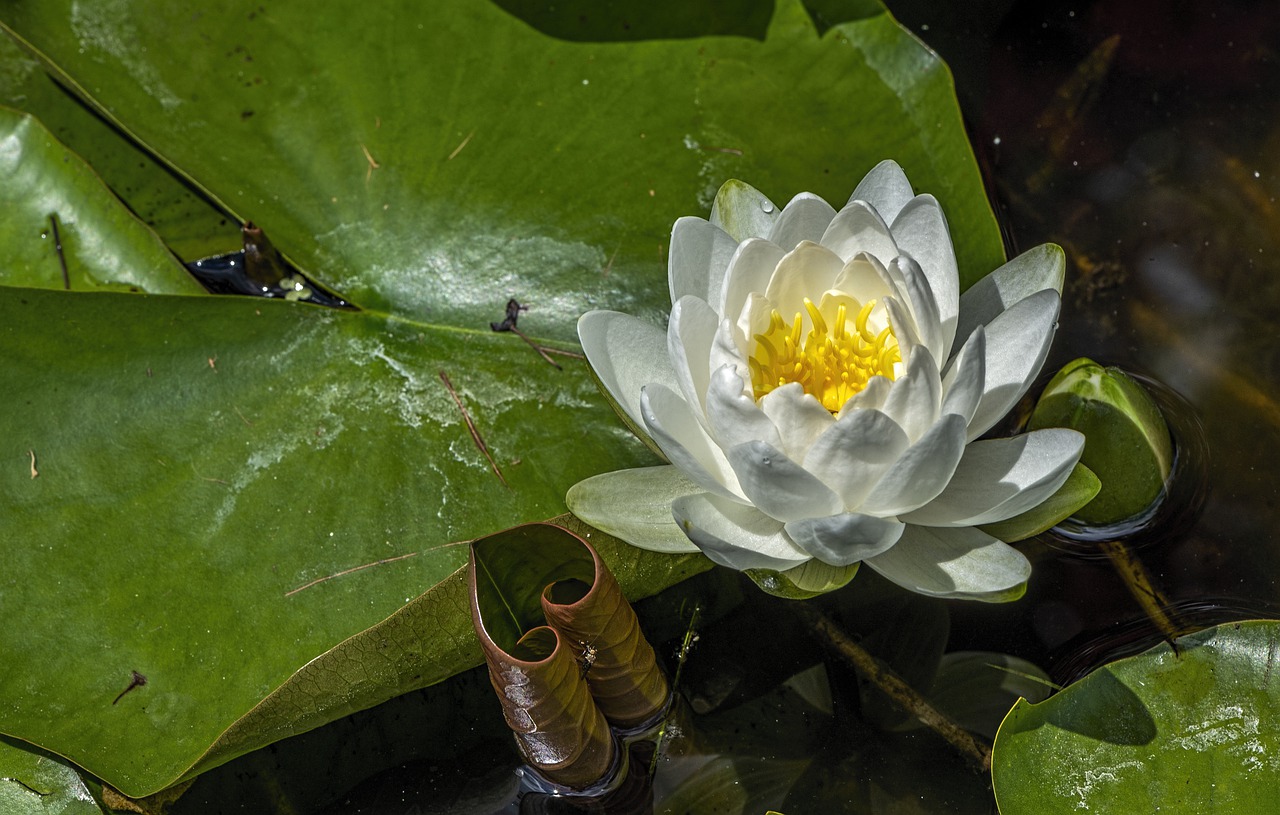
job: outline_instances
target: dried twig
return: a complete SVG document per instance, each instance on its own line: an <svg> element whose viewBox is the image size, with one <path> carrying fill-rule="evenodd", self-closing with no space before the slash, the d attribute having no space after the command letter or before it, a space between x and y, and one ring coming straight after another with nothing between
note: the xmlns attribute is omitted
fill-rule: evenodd
<svg viewBox="0 0 1280 815"><path fill-rule="evenodd" d="M376 566L395 562L416 556L419 552L411 552L399 556L383 559L344 570L337 573L318 578L291 590L285 593L284 597L289 597L315 585Z"/></svg>
<svg viewBox="0 0 1280 815"><path fill-rule="evenodd" d="M366 146L362 142L360 146L368 163L368 166L366 174L366 182L370 181L372 170L380 168L380 164L375 160Z"/></svg>
<svg viewBox="0 0 1280 815"><path fill-rule="evenodd" d="M461 413L473 441L489 462L493 471L505 487L510 487L498 464L493 457L457 393L448 376L444 370L440 370L439 375Z"/></svg>
<svg viewBox="0 0 1280 815"><path fill-rule="evenodd" d="M451 160L454 158L464 149L475 134L475 130L473 129L449 155L446 160L447 161Z"/></svg>

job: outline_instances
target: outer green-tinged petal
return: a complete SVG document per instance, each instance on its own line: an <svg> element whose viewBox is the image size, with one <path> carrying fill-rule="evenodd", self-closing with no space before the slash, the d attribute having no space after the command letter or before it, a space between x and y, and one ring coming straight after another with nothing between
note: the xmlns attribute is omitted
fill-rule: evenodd
<svg viewBox="0 0 1280 815"><path fill-rule="evenodd" d="M784 571L761 569L750 569L743 572L766 593L786 599L809 599L841 588L849 583L857 573L860 564L856 563L844 567L833 566L816 559L812 559Z"/></svg>
<svg viewBox="0 0 1280 815"><path fill-rule="evenodd" d="M693 296L708 302L716 302L723 287L726 269L739 243L718 227L698 217L682 217L675 222L672 231L668 262L668 279L672 304L686 296Z"/></svg>
<svg viewBox="0 0 1280 815"><path fill-rule="evenodd" d="M894 381L882 410L899 425L911 440L919 440L937 421L940 414L942 384L936 363L927 347L919 346L911 353L905 374Z"/></svg>
<svg viewBox="0 0 1280 815"><path fill-rule="evenodd" d="M799 193L788 203L774 224L768 238L786 251L790 251L803 241L818 242L837 213L824 199L811 193Z"/></svg>
<svg viewBox="0 0 1280 815"><path fill-rule="evenodd" d="M723 184L718 192L712 207L709 219L710 223L720 227L736 240L743 241L752 237L767 238L780 213L779 208L766 196L751 185L736 179L731 179Z"/></svg>
<svg viewBox="0 0 1280 815"><path fill-rule="evenodd" d="M863 201L852 201L837 214L828 226L820 242L847 261L862 253L867 253L886 263L899 255L898 247L882 216L874 207Z"/></svg>
<svg viewBox="0 0 1280 815"><path fill-rule="evenodd" d="M838 566L848 566L882 553L894 545L903 533L905 525L899 521L856 513L846 513L822 518L812 518L786 523L785 529L789 537L799 546L821 561Z"/></svg>
<svg viewBox="0 0 1280 815"><path fill-rule="evenodd" d="M674 521L671 511L672 502L678 498L700 492L702 488L692 482L674 465L651 467L602 473L575 484L566 495L567 506L574 515L592 526L638 547L654 551L676 553L698 551Z"/></svg>
<svg viewBox="0 0 1280 815"><path fill-rule="evenodd" d="M908 526L899 542L883 554L867 559L865 563L893 582L911 591L932 596L993 602L1005 602L1017 599L1023 594L1032 567L1025 557L1014 548L976 529L971 528L949 529L915 526Z"/></svg>
<svg viewBox="0 0 1280 815"><path fill-rule="evenodd" d="M697 411L701 412L705 407L705 400L710 378L710 350L719 324L718 315L700 298L688 295L675 302L671 312L667 334L667 350L680 391L688 403Z"/></svg>
<svg viewBox="0 0 1280 815"><path fill-rule="evenodd" d="M744 495L759 509L770 516L784 522L834 514L844 508L838 496L816 476L787 457L774 447L761 441L751 441L727 450L728 459L736 474Z"/></svg>
<svg viewBox="0 0 1280 815"><path fill-rule="evenodd" d="M667 351L667 336L662 329L623 313L608 311L593 311L582 315L578 322L578 332L583 349L593 370L610 396L637 428L645 428L640 406L641 388L650 383L658 383L674 389L679 388Z"/></svg>
<svg viewBox="0 0 1280 815"><path fill-rule="evenodd" d="M911 185L901 168L894 160L884 160L871 169L857 186L849 201L863 200L875 207L884 221L891 224L914 195Z"/></svg>
<svg viewBox="0 0 1280 815"><path fill-rule="evenodd" d="M943 414L954 414L962 416L967 425L971 420L984 392L986 346L985 327L979 326L969 337L953 359L943 378L943 389L944 395L941 410Z"/></svg>
<svg viewBox="0 0 1280 815"><path fill-rule="evenodd" d="M970 526L999 521L1020 514L1039 504L1059 489L1066 480L1080 456L1084 443L1083 435L1071 430L1056 428L1037 431L1010 438L974 442L968 445L950 483L932 502L902 517L908 523L932 526Z"/></svg>
<svg viewBox="0 0 1280 815"><path fill-rule="evenodd" d="M910 440L898 425L883 412L875 409L848 410L813 444L803 462L805 468L816 475L839 494L846 507L858 507L874 486L910 446Z"/></svg>
<svg viewBox="0 0 1280 815"><path fill-rule="evenodd" d="M967 438L971 440L978 437L1003 417L1022 396L1042 367L1052 341L1061 304L1059 295L1054 290L1042 290L1020 301L986 326L986 355L984 369L984 394L969 425Z"/></svg>
<svg viewBox="0 0 1280 815"><path fill-rule="evenodd" d="M962 342L977 326L989 324L1001 313L1032 294L1045 289L1050 289L1061 294L1064 279L1065 259L1062 249L1055 244L1043 244L1023 253L987 275L964 292L960 299L960 313L955 342Z"/></svg>
<svg viewBox="0 0 1280 815"><path fill-rule="evenodd" d="M1077 463L1064 483L1055 493L1040 504L1021 514L996 523L981 525L983 531L1006 542L1019 541L1044 532L1056 525L1090 502L1100 492L1101 482L1085 465Z"/></svg>
<svg viewBox="0 0 1280 815"><path fill-rule="evenodd" d="M805 393L800 383L789 383L766 394L760 401L760 407L773 422L781 438L781 449L792 460L803 461L814 442L826 431L832 427L835 421L831 414L812 395Z"/></svg>
<svg viewBox="0 0 1280 815"><path fill-rule="evenodd" d="M795 545L785 534L782 523L767 516L754 507L733 502L711 494L701 493L676 499L671 506L677 522L693 542L714 562L739 570L756 569L786 570L809 560L810 555Z"/></svg>
<svg viewBox="0 0 1280 815"><path fill-rule="evenodd" d="M948 358L955 337L959 308L959 286L958 267L946 219L938 202L931 194L917 196L906 204L901 212L890 224L900 249L918 262L928 280L937 303L942 332L943 346L942 359Z"/></svg>
<svg viewBox="0 0 1280 815"><path fill-rule="evenodd" d="M964 451L964 424L959 416L949 415L944 417L921 438L905 451L863 501L860 507L863 511L884 516L897 515L920 507L932 500L946 487Z"/></svg>
<svg viewBox="0 0 1280 815"><path fill-rule="evenodd" d="M653 439L671 463L679 467L695 482L706 490L737 500L739 491L737 480L722 451L709 437L684 399L664 385L652 384L642 388L641 403L644 424Z"/></svg>

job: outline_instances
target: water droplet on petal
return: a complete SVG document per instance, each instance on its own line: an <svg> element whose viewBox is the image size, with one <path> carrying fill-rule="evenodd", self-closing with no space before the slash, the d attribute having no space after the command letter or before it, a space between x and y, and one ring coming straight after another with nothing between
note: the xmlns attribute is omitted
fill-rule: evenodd
<svg viewBox="0 0 1280 815"><path fill-rule="evenodd" d="M761 207L764 213L769 214L774 213L775 207L773 203L767 200L761 203Z"/></svg>

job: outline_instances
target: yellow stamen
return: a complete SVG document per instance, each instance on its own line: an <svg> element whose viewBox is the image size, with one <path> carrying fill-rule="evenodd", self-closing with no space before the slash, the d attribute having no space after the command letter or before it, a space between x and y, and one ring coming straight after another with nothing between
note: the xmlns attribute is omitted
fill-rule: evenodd
<svg viewBox="0 0 1280 815"><path fill-rule="evenodd" d="M895 364L901 362L898 343L890 326L875 334L866 325L877 301L869 301L858 310L850 332L846 304L836 307L834 315L822 313L807 297L804 302L804 313L797 312L789 324L776 309L771 312L769 326L765 333L755 335L755 347L749 360L755 397L759 399L776 388L797 381L830 412L837 413L847 400L863 390L872 377L881 375L893 381ZM804 314L808 314L812 327L806 336L801 337ZM828 326L828 317L833 317L833 327Z"/></svg>

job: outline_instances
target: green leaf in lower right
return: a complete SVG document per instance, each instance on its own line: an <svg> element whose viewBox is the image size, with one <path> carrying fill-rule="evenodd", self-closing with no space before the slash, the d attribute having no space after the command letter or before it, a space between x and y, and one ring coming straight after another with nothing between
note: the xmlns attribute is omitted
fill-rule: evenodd
<svg viewBox="0 0 1280 815"><path fill-rule="evenodd" d="M994 747L992 771L995 792L1001 815L1080 813L1170 812L1203 815L1274 812L1280 797L1280 700L1280 621L1261 620L1225 624L1179 638L1173 646L1165 642L1139 655L1108 664L1039 705L1018 701L1001 726Z"/></svg>

